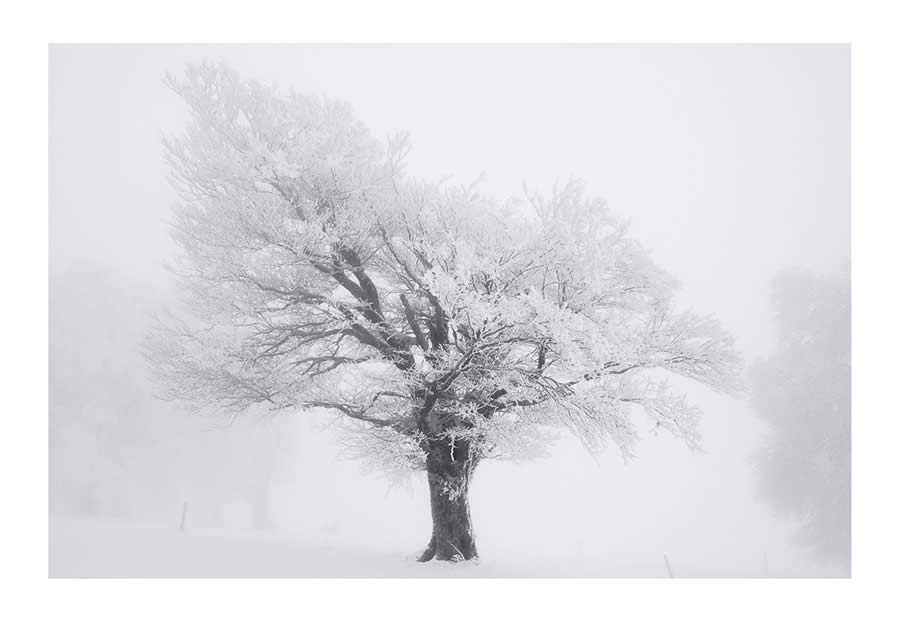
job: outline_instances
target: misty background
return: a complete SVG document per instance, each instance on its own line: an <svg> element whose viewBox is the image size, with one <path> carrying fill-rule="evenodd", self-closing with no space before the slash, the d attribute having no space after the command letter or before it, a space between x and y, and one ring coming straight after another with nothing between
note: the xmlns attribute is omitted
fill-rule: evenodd
<svg viewBox="0 0 900 622"><path fill-rule="evenodd" d="M328 415L313 413L252 414L237 420L197 416L155 399L139 349L152 315L174 293L164 263L175 253L166 228L174 193L167 181L160 139L183 130L188 108L162 83L165 72L180 74L188 62L224 58L244 77L345 100L379 139L408 130L413 144L408 163L411 176L467 183L480 178L482 191L499 196L521 195L523 184L542 193L574 176L585 179L589 194L604 197L660 266L680 280L679 307L718 317L749 364L774 353L778 344L772 295L773 278L786 269L843 276L850 254L850 47L829 45L379 46L54 45L50 49L50 451L51 573L97 572L99 542L132 542L135 533L218 534L234 534L275 549L275 543L298 542L335 552L413 554L430 533L427 487L420 473L400 482L366 470L365 464L348 460ZM613 448L596 461L573 439L563 436L547 458L528 462L485 462L472 483L472 512L484 565L553 575L666 576L665 554L676 576L831 576L847 570L811 555L793 540L796 523L777 516L757 494L757 475L752 460L768 429L750 403L692 385L689 399L702 409L703 454L664 434L647 436L627 464ZM240 575L290 573L297 569L280 560L234 571Z"/></svg>

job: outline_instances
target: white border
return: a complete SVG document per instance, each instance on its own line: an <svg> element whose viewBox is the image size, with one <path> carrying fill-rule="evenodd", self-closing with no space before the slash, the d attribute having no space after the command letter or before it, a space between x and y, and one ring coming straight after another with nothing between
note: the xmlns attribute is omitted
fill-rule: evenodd
<svg viewBox="0 0 900 622"><path fill-rule="evenodd" d="M310 619L514 619L679 619L752 620L868 618L864 610L887 620L898 607L888 590L898 584L897 444L900 438L892 389L897 380L892 355L899 351L896 319L898 174L897 150L900 143L896 18L888 14L888 3L760 1L740 3L706 1L601 3L593 2L323 2L191 2L166 0L146 3L83 1L34 3L5 11L3 66L4 175L3 326L13 347L3 349L6 424L0 448L3 478L3 596L0 600L0 617L11 620ZM47 142L47 42L144 41L173 42L264 41L421 42L853 42L853 92L854 478L854 563L852 580L477 580L470 581L338 580L250 580L48 581L46 512Z"/></svg>

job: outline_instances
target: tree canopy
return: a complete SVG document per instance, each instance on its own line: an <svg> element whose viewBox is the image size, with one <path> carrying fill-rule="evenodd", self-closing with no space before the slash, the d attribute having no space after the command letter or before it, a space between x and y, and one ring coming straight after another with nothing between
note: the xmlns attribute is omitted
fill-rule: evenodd
<svg viewBox="0 0 900 622"><path fill-rule="evenodd" d="M756 455L760 494L782 515L796 519L799 523L797 538L824 558L849 566L850 560L850 287L849 272L828 279L797 272L785 272L775 280L773 289L778 347L773 355L757 363L752 370L753 403L770 429L765 444Z"/></svg>
<svg viewBox="0 0 900 622"><path fill-rule="evenodd" d="M677 311L672 303L675 281L659 268L602 201L586 197L581 183L570 182L546 197L531 195L503 202L479 193L475 187L428 183L411 178L403 168L409 145L404 137L379 142L343 103L245 81L224 65L189 66L184 77L168 81L189 106L193 120L183 136L165 141L165 148L180 199L174 211L173 234L181 252L172 267L182 287L185 308L162 323L149 350L165 395L234 414L256 405L275 410L328 409L346 418L371 453L396 466L422 467L431 442L466 443L475 459L518 453L541 439L543 426L565 426L593 451L611 441L627 454L638 437L637 412L696 448L698 411L666 383L667 375L686 377L722 391L736 391L741 364L730 337L712 319Z"/></svg>

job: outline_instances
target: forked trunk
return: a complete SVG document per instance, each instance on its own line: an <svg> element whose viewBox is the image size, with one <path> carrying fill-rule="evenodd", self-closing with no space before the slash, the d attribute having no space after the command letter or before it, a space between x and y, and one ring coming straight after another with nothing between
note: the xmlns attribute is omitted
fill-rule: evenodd
<svg viewBox="0 0 900 622"><path fill-rule="evenodd" d="M430 493L433 528L430 542L417 561L426 562L433 559L455 561L471 560L477 558L477 553L468 500L469 486L476 462L470 455L467 443L458 442L455 446L444 443L434 443L429 447L426 463Z"/></svg>

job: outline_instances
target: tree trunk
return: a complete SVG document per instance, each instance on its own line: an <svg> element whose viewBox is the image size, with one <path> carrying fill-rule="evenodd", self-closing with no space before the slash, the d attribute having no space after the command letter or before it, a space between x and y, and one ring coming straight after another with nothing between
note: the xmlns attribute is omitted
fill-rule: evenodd
<svg viewBox="0 0 900 622"><path fill-rule="evenodd" d="M270 464L266 470L263 478L261 482L257 482L252 480L248 482L247 499L251 512L251 523L253 528L258 529L268 529L273 525L270 501L270 490L272 482L273 466Z"/></svg>
<svg viewBox="0 0 900 622"><path fill-rule="evenodd" d="M263 499L253 500L251 503L251 524L254 529L269 529L272 525L272 520L268 500L269 499L265 498Z"/></svg>
<svg viewBox="0 0 900 622"><path fill-rule="evenodd" d="M432 560L464 561L477 558L477 553L468 500L469 486L476 462L470 454L467 442L457 441L454 446L444 441L430 443L426 463L430 493L433 528L430 542L417 561L424 562Z"/></svg>

